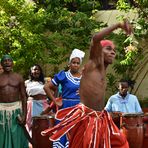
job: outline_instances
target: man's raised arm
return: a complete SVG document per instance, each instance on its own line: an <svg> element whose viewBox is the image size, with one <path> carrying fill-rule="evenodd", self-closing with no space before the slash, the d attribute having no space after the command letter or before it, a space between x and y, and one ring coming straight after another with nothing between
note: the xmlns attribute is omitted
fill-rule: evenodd
<svg viewBox="0 0 148 148"><path fill-rule="evenodd" d="M115 30L119 28L123 29L126 33L128 35L130 35L132 32L132 27L128 20L124 20L124 22L115 24L110 26L95 34L92 38L90 49L90 59L94 59L95 55L97 59L100 55L101 58L102 54L102 48L100 44L100 41L104 39L104 37L108 35Z"/></svg>

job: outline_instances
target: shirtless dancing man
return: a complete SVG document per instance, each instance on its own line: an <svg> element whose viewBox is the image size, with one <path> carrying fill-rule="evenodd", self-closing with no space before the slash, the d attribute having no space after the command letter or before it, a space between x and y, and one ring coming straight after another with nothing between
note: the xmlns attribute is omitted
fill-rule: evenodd
<svg viewBox="0 0 148 148"><path fill-rule="evenodd" d="M4 55L1 60L1 64L3 68L3 72L0 75L0 148L28 148L28 142L24 134L24 132L21 126L20 125L21 124L25 125L26 118L27 102L26 98L25 87L23 79L19 74L13 72L12 69L13 65L13 61L10 55ZM19 125L17 119L18 117L22 116L21 117L19 121Z"/></svg>
<svg viewBox="0 0 148 148"><path fill-rule="evenodd" d="M118 23L106 28L93 36L90 48L90 53L89 60L84 67L80 84L80 97L81 103L73 107L61 110L56 114L56 118L62 121L53 128L45 130L41 133L44 135L50 135L52 131L54 134L49 138L54 141L66 133L69 139L70 145L69 143L69 148L125 148L129 148L127 141L122 133L121 133L113 122L111 117L104 109L104 100L103 100L105 93L106 84L105 79L107 66L112 63L114 59L116 54L114 45L111 41L107 40L103 40L105 36L109 35L113 31L119 28L123 29L127 34L131 34L132 30L131 26L128 21L125 20L123 23Z"/></svg>

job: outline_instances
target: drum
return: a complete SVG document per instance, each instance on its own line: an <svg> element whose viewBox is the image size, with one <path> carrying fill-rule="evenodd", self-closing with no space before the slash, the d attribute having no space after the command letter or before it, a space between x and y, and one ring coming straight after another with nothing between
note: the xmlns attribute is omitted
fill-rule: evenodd
<svg viewBox="0 0 148 148"><path fill-rule="evenodd" d="M42 131L50 127L53 127L54 125L54 123L55 121L53 116L49 116L43 115L45 116L37 116L33 117L33 121L32 134L33 144L33 148L52 148L52 142L50 141L48 136L43 136L41 135L41 131Z"/></svg>
<svg viewBox="0 0 148 148"><path fill-rule="evenodd" d="M137 113L133 114L131 114L127 113L129 114L124 114L122 115L122 119L120 128L121 132L123 132L126 137L128 141L129 145L130 148L142 148L143 142L143 136L144 132L143 123L143 115L142 113L136 114Z"/></svg>
<svg viewBox="0 0 148 148"><path fill-rule="evenodd" d="M143 118L144 128L144 133L143 146L142 148L147 148L148 146L148 113L145 113Z"/></svg>
<svg viewBox="0 0 148 148"><path fill-rule="evenodd" d="M122 117L122 113L120 112L112 112L110 113L114 122L119 129L120 129L120 125L121 123L120 122Z"/></svg>

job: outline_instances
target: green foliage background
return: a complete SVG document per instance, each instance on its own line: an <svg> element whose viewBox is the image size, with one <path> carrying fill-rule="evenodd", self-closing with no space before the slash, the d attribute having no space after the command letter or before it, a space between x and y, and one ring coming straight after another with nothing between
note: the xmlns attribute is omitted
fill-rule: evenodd
<svg viewBox="0 0 148 148"><path fill-rule="evenodd" d="M130 20L134 28L132 36L127 37L121 32L118 34L112 36L116 42L117 46L117 53L116 60L113 66L114 71L115 75L110 73L107 75L108 81L108 87L111 93L112 94L116 92L117 90L116 86L119 79L128 79L131 86L131 90L130 91L135 94L138 89L137 89L133 91L136 80L140 74L142 70L148 61L148 53L146 49L148 47L145 47L145 51L143 48L146 43L148 40L148 6L148 1L146 0L134 0L130 5L129 1L125 0L118 0L117 5L117 9L126 13L127 13L131 10L137 14L137 18ZM125 52L124 48L130 45L130 43L135 50L130 50L127 52ZM141 79L141 82L137 85L140 86L142 82L146 76L148 72L148 69ZM124 16L118 16L117 19L119 20L124 19Z"/></svg>
<svg viewBox="0 0 148 148"><path fill-rule="evenodd" d="M49 63L58 67L59 64L66 60L70 53L74 48L78 48L84 50L89 48L89 41L92 33L94 29L102 27L104 23L99 23L95 21L91 15L91 10L84 12L79 11L76 9L82 10L84 4L91 6L96 4L89 1L83 1L82 3L78 8L70 5L70 1L50 0L43 3L39 1L33 2L27 2L24 0L1 0L0 3L0 56L7 53L11 54L16 62L14 70L19 72L26 77L29 69L34 63L38 63L42 65ZM54 73L60 69L55 69ZM95 7L91 7L91 9L95 9ZM77 10L72 11L72 8Z"/></svg>
<svg viewBox="0 0 148 148"><path fill-rule="evenodd" d="M101 29L107 25L103 23L96 21L94 15L97 11L101 9L100 1L90 0L35 0L35 2L27 0L1 0L0 3L0 56L7 53L12 55L12 56L15 61L15 65L14 70L22 74L27 79L29 69L33 64L38 63L44 68L47 64L51 64L55 67L52 72L52 75L59 71L60 67L59 66L62 62L68 61L68 58L71 52L74 48L77 48L85 51L89 49L89 44L93 33ZM108 87L112 93L116 91L115 85L119 78L124 78L129 79L133 86L138 74L134 77L133 76L137 69L140 73L139 62L140 60L143 66L148 62L147 58L148 52L144 52L140 44L139 43L143 40L148 41L148 34L147 30L148 26L148 7L148 0L134 0L131 5L128 0L118 0L117 2L116 9L127 12L131 10L136 11L139 17L135 20L131 20L134 27L134 35L127 37L122 31L117 34L112 33L108 38L113 40L116 44L117 54L116 60L113 66L114 72L115 70L115 75L110 73L107 75L108 79ZM124 48L130 45L130 44L138 50L133 51L125 52ZM117 18L119 21L125 18L121 16Z"/></svg>

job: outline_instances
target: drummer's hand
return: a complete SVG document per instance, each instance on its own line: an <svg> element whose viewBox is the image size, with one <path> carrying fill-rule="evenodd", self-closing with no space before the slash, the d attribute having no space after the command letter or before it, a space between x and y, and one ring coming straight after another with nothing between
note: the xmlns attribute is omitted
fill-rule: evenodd
<svg viewBox="0 0 148 148"><path fill-rule="evenodd" d="M118 111L113 111L115 112L111 112L111 114L116 115L122 115L122 112Z"/></svg>
<svg viewBox="0 0 148 148"><path fill-rule="evenodd" d="M46 114L45 111L43 111L39 114L42 115Z"/></svg>
<svg viewBox="0 0 148 148"><path fill-rule="evenodd" d="M26 120L25 116L22 116L19 114L18 113L17 120L20 125L25 125L26 124Z"/></svg>

